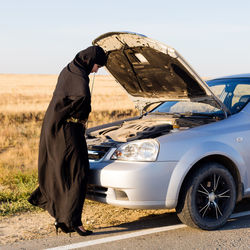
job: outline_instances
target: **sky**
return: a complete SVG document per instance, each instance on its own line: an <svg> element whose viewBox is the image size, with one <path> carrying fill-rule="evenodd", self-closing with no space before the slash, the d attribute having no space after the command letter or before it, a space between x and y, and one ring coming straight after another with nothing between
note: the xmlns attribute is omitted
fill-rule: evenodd
<svg viewBox="0 0 250 250"><path fill-rule="evenodd" d="M116 31L128 31L140 33L173 47L179 52L201 77L214 77L233 74L250 73L250 0L211 0L207 1L197 0L136 0L127 0L123 1L115 0L93 0L89 1L75 0L0 0L0 73L33 74L59 74L63 67L73 59L76 53L89 46L95 38L107 32Z"/></svg>

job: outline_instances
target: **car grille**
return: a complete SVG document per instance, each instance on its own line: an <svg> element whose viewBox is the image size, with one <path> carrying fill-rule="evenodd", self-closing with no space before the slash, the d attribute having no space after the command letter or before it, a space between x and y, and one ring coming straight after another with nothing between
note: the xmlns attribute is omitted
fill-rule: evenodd
<svg viewBox="0 0 250 250"><path fill-rule="evenodd" d="M112 147L102 146L89 146L88 149L88 156L89 160L96 161L98 161L102 159L110 149Z"/></svg>
<svg viewBox="0 0 250 250"><path fill-rule="evenodd" d="M103 187L89 184L88 187L87 191L87 195L89 198L94 197L106 198L107 194L107 192L108 188Z"/></svg>

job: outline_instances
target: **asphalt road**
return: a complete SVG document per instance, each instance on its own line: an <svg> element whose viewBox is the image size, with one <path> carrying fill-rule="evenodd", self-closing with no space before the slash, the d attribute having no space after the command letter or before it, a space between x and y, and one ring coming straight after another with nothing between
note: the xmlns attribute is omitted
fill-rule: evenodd
<svg viewBox="0 0 250 250"><path fill-rule="evenodd" d="M150 216L148 218L130 223L122 224L116 227L103 228L97 231L92 235L87 237L80 237L75 233L70 237L62 233L56 237L50 237L43 239L21 242L0 247L1 250L14 249L46 249L50 248L63 249L100 249L104 250L117 249L201 249L250 249L250 200L246 200L242 205L237 207L235 211L237 217L230 219L224 227L214 231L206 231L190 228L180 223L175 213L167 213L162 215Z"/></svg>

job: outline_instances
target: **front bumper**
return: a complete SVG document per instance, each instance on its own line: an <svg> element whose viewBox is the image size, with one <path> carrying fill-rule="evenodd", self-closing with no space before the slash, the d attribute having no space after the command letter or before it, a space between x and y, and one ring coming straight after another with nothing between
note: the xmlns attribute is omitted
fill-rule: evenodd
<svg viewBox="0 0 250 250"><path fill-rule="evenodd" d="M177 163L175 162L142 162L108 161L104 161L100 162L90 162L90 175L87 196L87 198L112 205L130 208L146 209L167 208L174 208L170 205L175 203L175 201L166 201L168 186L172 173Z"/></svg>

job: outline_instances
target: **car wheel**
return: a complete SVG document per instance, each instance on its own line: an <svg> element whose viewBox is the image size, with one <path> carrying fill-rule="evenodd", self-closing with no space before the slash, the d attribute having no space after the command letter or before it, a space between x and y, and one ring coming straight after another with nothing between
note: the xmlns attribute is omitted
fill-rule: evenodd
<svg viewBox="0 0 250 250"><path fill-rule="evenodd" d="M176 209L179 219L185 224L189 226L209 230L215 229L224 225L232 213L236 202L236 191L234 179L228 170L220 164L211 162L202 165L192 176L189 180L184 191L180 196L180 199Z"/></svg>

